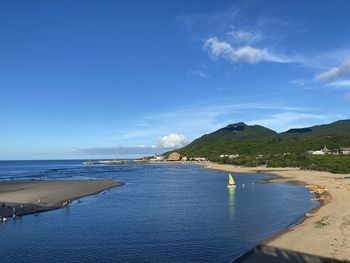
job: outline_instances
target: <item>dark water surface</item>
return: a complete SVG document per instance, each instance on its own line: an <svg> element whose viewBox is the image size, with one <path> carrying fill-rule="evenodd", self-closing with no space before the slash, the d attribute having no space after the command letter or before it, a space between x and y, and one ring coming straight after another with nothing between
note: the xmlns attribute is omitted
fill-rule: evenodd
<svg viewBox="0 0 350 263"><path fill-rule="evenodd" d="M238 186L233 191L227 188L227 173L218 171L207 170L195 165L130 165L108 166L82 166L79 161L0 161L0 180L39 178L60 179L111 178L115 180L125 182L125 186L112 189L97 195L83 198L66 208L36 215L30 215L0 225L0 262L150 262L229 262L264 239L300 220L305 212L319 205L309 200L313 196L302 186L283 183L265 184L262 180L268 176L257 174L234 174Z"/></svg>

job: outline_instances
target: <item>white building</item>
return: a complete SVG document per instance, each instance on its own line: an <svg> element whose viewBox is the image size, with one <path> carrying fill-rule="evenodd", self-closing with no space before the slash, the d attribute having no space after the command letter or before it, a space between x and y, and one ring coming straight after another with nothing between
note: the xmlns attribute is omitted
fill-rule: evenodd
<svg viewBox="0 0 350 263"><path fill-rule="evenodd" d="M340 148L340 153L343 154L347 154L345 155L350 154L350 148Z"/></svg>
<svg viewBox="0 0 350 263"><path fill-rule="evenodd" d="M226 154L222 154L218 156L221 158L225 158L226 157L230 159L238 158L239 156L239 154L229 154L231 155Z"/></svg>
<svg viewBox="0 0 350 263"><path fill-rule="evenodd" d="M202 157L196 157L192 159L195 161L203 162L206 161L206 158Z"/></svg>
<svg viewBox="0 0 350 263"><path fill-rule="evenodd" d="M159 155L155 155L154 157L149 160L154 161L163 161L164 160L164 156Z"/></svg>
<svg viewBox="0 0 350 263"><path fill-rule="evenodd" d="M331 152L325 145L324 148L320 150L313 151L313 150L308 151L308 153L315 155L321 155L330 154Z"/></svg>
<svg viewBox="0 0 350 263"><path fill-rule="evenodd" d="M323 155L326 153L321 150L317 150L315 151L310 151L308 152L314 155Z"/></svg>

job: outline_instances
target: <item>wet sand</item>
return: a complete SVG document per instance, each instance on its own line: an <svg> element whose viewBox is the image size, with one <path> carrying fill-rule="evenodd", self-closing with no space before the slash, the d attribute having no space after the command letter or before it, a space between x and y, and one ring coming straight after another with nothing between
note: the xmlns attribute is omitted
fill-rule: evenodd
<svg viewBox="0 0 350 263"><path fill-rule="evenodd" d="M36 180L32 181L24 181L2 182L0 184L0 216L3 217L16 216L45 211L60 208L66 205L71 201L86 196L96 194L110 188L123 185L123 183L117 182L110 180Z"/></svg>
<svg viewBox="0 0 350 263"><path fill-rule="evenodd" d="M252 173L261 172L278 176L270 181L283 182L301 182L307 185L313 185L324 186L327 190L324 203L320 208L310 212L307 217L302 223L263 242L265 249L256 249L251 251L249 255L236 261L239 262L274 262L273 259L277 262L326 262L329 258L341 260L350 260L350 174L334 174L326 172L303 170L296 168L273 168L257 167L252 168L210 163L203 165L207 168L240 173ZM295 257L290 257L291 253L298 255L299 260L295 261ZM307 255L306 260L301 255Z"/></svg>

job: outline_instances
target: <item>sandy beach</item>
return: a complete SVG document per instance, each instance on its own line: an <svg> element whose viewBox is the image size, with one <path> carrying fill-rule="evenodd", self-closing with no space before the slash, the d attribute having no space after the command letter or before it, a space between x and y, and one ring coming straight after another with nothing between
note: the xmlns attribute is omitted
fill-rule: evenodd
<svg viewBox="0 0 350 263"><path fill-rule="evenodd" d="M110 180L35 180L33 181L25 181L3 182L0 183L0 216L7 217L16 214L17 216L32 213L45 211L59 208L66 205L71 201L86 196L96 194L104 190L124 184Z"/></svg>
<svg viewBox="0 0 350 263"><path fill-rule="evenodd" d="M304 221L295 227L277 235L266 241L260 246L236 262L328 262L329 258L341 260L350 260L350 174L334 174L327 172L301 170L297 168L261 168L263 167L250 168L210 163L203 166L207 168L241 173L261 172L279 176L270 181L301 182L307 185L318 185L327 189L326 198L325 202L319 209L312 211Z"/></svg>

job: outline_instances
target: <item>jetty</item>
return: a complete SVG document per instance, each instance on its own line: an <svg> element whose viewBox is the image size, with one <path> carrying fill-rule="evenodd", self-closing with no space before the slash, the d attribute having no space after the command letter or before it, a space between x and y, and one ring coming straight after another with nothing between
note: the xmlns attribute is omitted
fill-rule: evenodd
<svg viewBox="0 0 350 263"><path fill-rule="evenodd" d="M131 164L143 164L148 162L145 160L99 160L97 161L85 161L81 163L84 165L114 165Z"/></svg>

